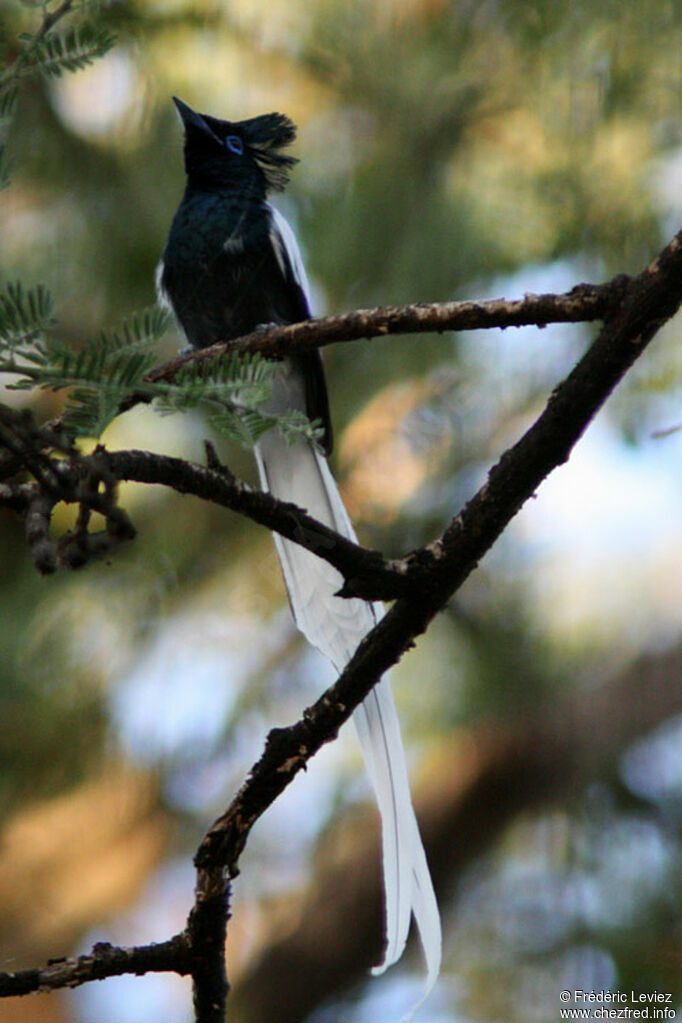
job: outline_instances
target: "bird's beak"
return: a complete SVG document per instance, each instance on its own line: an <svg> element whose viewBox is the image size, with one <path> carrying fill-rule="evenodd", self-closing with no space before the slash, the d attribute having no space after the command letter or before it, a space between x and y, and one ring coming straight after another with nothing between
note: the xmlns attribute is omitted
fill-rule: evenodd
<svg viewBox="0 0 682 1023"><path fill-rule="evenodd" d="M191 127L207 133L212 134L210 129L201 115L192 110L189 106L177 97L172 97L174 103L182 125L185 132Z"/></svg>

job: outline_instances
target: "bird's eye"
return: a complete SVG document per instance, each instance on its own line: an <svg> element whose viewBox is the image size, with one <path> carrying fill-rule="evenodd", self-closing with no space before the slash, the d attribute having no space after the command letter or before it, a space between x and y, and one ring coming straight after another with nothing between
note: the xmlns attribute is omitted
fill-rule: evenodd
<svg viewBox="0 0 682 1023"><path fill-rule="evenodd" d="M242 155L244 150L244 145L242 139L236 135L228 135L225 140L226 147L233 153L237 155Z"/></svg>

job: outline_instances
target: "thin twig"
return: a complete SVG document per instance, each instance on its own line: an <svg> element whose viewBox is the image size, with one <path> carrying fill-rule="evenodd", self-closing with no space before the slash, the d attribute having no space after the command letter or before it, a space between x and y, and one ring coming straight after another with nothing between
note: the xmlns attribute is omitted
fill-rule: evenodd
<svg viewBox="0 0 682 1023"><path fill-rule="evenodd" d="M114 946L106 942L101 942L94 945L90 954L77 957L51 959L45 967L0 974L0 997L9 997L67 987L75 987L91 981L127 974L141 975L150 972L175 972L184 976L191 972L191 957L186 937L184 933L163 942L129 948Z"/></svg>
<svg viewBox="0 0 682 1023"><path fill-rule="evenodd" d="M11 82L26 74L24 68L33 52L39 44L62 18L71 12L73 5L73 0L64 0L52 13L45 8L43 12L43 19L37 32L28 38L23 48L0 76L0 84L1 88L7 88Z"/></svg>

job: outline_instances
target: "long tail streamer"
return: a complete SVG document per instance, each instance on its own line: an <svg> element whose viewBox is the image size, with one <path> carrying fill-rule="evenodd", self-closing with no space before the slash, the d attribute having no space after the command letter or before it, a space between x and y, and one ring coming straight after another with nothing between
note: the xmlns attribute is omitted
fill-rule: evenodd
<svg viewBox="0 0 682 1023"><path fill-rule="evenodd" d="M439 912L411 798L404 747L389 678L384 675L353 716L381 817L386 926L385 958L372 972L381 973L400 958L406 944L412 913L418 928L426 962L427 976L423 996L409 1015L409 1019L435 985L441 964L441 929ZM307 640L329 659L338 671L342 671L361 641L384 613L381 604L335 596L343 581L336 569L304 548L275 534L274 538L296 624ZM289 444L273 429L260 440L256 452L261 485L279 499L295 503L349 539L357 539L325 457L306 441Z"/></svg>

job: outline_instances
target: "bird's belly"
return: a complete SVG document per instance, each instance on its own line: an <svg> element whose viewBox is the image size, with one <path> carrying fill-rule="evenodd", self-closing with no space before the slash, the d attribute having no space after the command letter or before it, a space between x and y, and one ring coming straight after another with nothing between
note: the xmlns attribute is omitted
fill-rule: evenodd
<svg viewBox="0 0 682 1023"><path fill-rule="evenodd" d="M185 264L167 268L164 283L172 305L190 343L196 347L205 347L216 342L228 340L250 332L260 324L282 321L271 301L267 290L258 286L258 268L245 261L241 261L222 255L213 261L200 257ZM173 288L172 279L177 279L179 287Z"/></svg>

